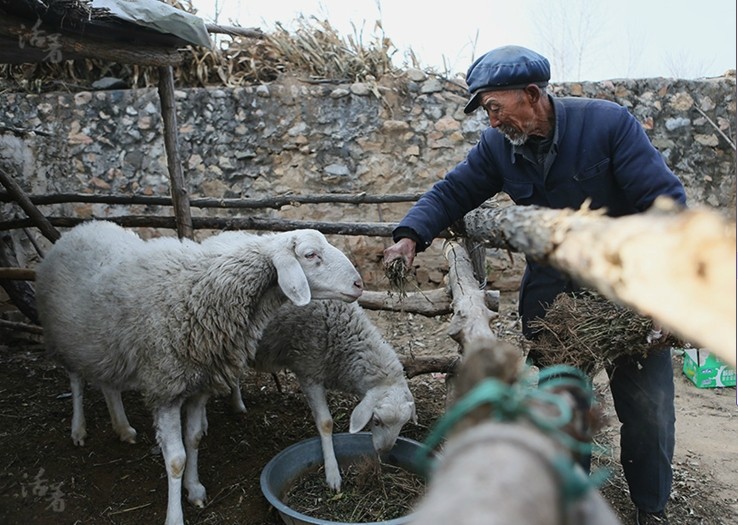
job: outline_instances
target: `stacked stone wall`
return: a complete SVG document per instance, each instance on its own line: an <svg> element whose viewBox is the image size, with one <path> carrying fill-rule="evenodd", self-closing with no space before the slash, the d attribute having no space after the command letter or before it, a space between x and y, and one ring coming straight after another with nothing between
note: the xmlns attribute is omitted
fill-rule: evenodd
<svg viewBox="0 0 738 525"><path fill-rule="evenodd" d="M481 111L469 117L462 112L466 99L464 88L414 70L395 78L374 84L331 85L306 83L294 78L267 85L232 88L189 88L176 90L179 142L187 186L192 197L257 198L285 194L354 193L383 194L424 192L462 158L488 123ZM22 187L31 194L79 192L168 195L169 187L158 94L155 89L40 94L0 93L0 126L36 131L30 134L0 133L0 157L14 166ZM549 87L555 96L601 97L625 105L637 118L670 167L684 181L690 203L713 207L734 218L736 207L736 89L734 71L723 77L688 81L663 78L556 84ZM327 221L393 222L401 218L411 203L377 205L321 205L287 206L280 210L238 211L264 216ZM386 288L379 262L387 238L343 237L335 240L353 257L370 287ZM169 209L81 204L44 207L49 214L100 218L134 213L169 214ZM438 243L418 260L418 281L421 288L440 284L446 266ZM505 254L489 254L491 280L502 288L514 286L523 264ZM4 218L20 213L15 206L0 204L0 215ZM193 210L193 214L223 215L224 210Z"/></svg>

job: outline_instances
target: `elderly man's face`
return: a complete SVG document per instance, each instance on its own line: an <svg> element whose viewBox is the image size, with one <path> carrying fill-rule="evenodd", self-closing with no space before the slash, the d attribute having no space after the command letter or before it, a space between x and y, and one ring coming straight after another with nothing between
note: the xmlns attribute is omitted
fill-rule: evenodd
<svg viewBox="0 0 738 525"><path fill-rule="evenodd" d="M480 105L487 113L491 126L498 129L513 145L519 146L526 142L535 124L535 116L530 99L522 89L494 91L485 92L480 95Z"/></svg>

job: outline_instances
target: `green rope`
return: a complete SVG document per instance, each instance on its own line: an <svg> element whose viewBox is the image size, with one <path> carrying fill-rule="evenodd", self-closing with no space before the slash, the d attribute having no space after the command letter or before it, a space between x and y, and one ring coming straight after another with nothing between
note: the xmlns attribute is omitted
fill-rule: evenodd
<svg viewBox="0 0 738 525"><path fill-rule="evenodd" d="M576 440L561 429L571 421L573 415L571 407L562 396L551 392L553 388L564 386L577 387L586 397L587 403L592 403L594 399L591 383L587 375L577 368L564 365L557 365L539 371L537 389L529 373L524 379L513 384L508 384L494 378L486 378L454 405L436 424L416 456L416 462L421 471L428 473L434 466L433 451L456 424L471 411L482 405L491 405L494 409L491 414L494 421L507 422L525 418L545 433L556 439L573 453L592 454L592 444ZM563 496L566 502L576 500L594 486L598 486L609 474L600 472L587 478L581 470L577 470L570 456L562 455L554 459L553 466L564 483ZM553 416L544 416L538 411L530 410L532 401L553 407Z"/></svg>

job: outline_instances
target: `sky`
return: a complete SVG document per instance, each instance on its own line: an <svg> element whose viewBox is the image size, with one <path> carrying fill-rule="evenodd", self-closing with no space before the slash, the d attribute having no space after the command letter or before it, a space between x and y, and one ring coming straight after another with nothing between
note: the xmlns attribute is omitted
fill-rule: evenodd
<svg viewBox="0 0 738 525"><path fill-rule="evenodd" d="M408 67L408 52L412 51L422 67L449 74L464 73L474 59L490 49L507 44L523 45L547 56L552 63L552 81L572 81L658 77L696 78L720 76L730 69L736 69L736 0L552 0L466 0L457 4L452 1L444 4L422 0L192 0L193 6L206 21L272 30L278 22L291 31L299 17L325 19L342 35L361 35L361 42L369 43L382 34L391 40L397 50L393 58L398 67ZM381 30L376 28L376 21L381 21Z"/></svg>

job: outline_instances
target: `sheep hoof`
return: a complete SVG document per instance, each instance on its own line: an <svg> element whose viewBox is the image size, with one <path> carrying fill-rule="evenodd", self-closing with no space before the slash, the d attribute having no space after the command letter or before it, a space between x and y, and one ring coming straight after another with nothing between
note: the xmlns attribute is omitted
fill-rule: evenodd
<svg viewBox="0 0 738 525"><path fill-rule="evenodd" d="M120 437L120 441L131 444L136 444L137 433L136 430L130 427L125 430L120 432L119 437Z"/></svg>
<svg viewBox="0 0 738 525"><path fill-rule="evenodd" d="M198 483L192 486L187 488L188 497L188 501L194 506L198 508L204 508L206 499L206 489L202 484Z"/></svg>
<svg viewBox="0 0 738 525"><path fill-rule="evenodd" d="M87 435L85 430L81 430L83 431L76 431L71 433L71 435L74 445L79 446L84 446L85 442L85 439Z"/></svg>
<svg viewBox="0 0 738 525"><path fill-rule="evenodd" d="M340 492L341 490L341 484L342 480L340 476L338 476L336 480L336 478L331 476L326 478L326 482L330 489L336 492Z"/></svg>

